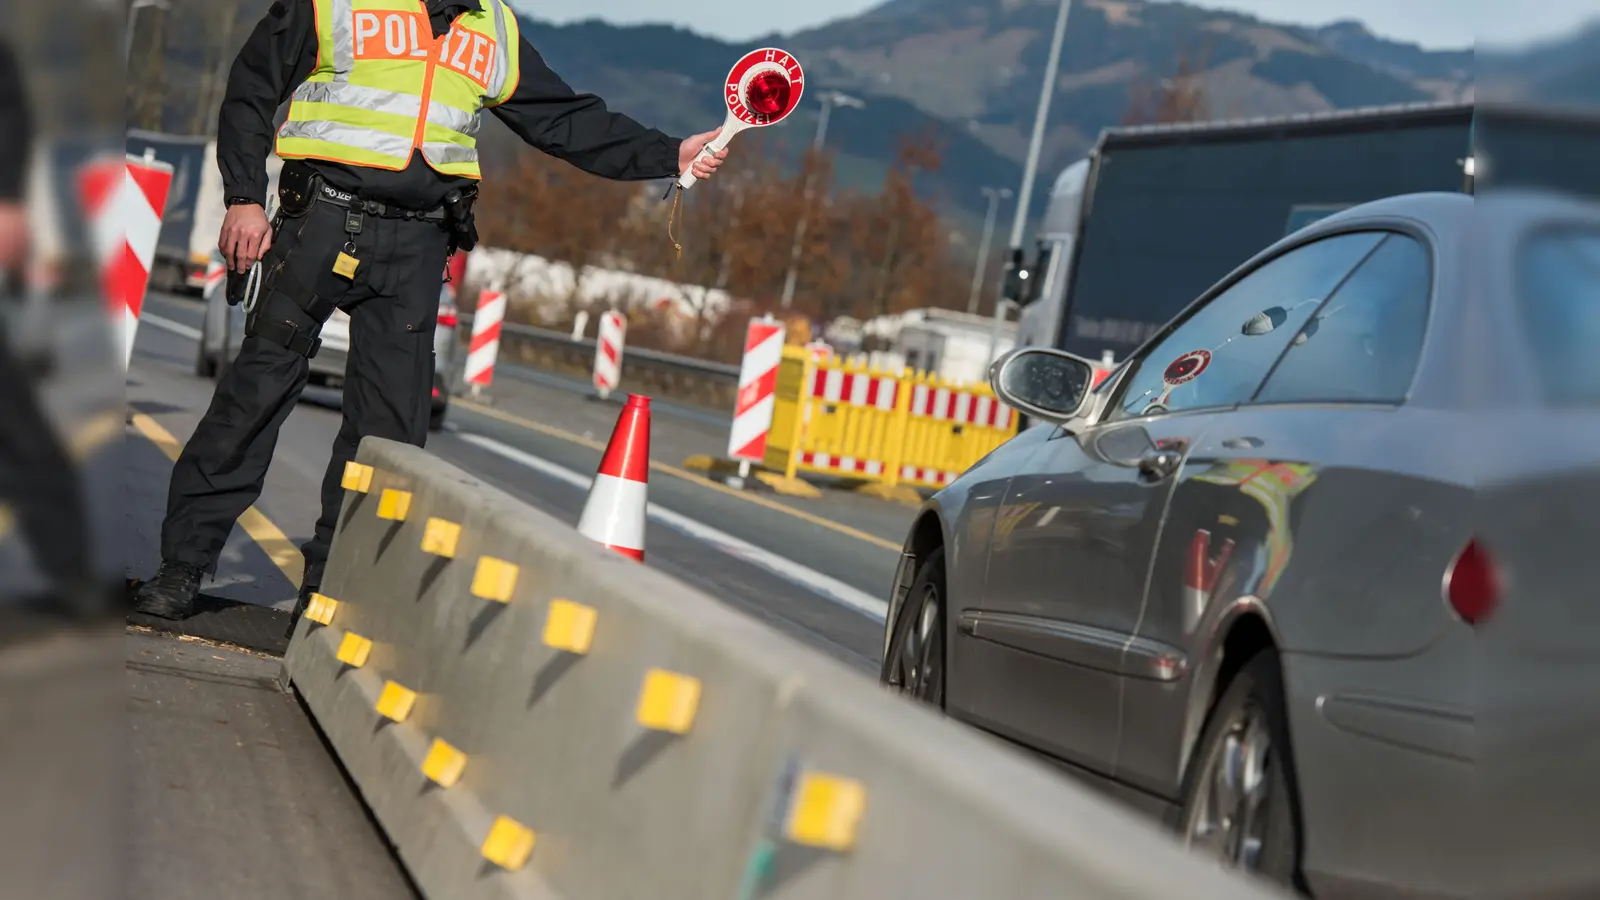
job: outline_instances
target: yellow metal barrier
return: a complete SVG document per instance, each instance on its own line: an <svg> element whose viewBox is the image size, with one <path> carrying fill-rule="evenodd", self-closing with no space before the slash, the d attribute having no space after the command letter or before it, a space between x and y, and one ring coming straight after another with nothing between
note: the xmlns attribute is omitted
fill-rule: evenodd
<svg viewBox="0 0 1600 900"><path fill-rule="evenodd" d="M820 361L802 347L785 347L777 378L773 421L763 465L792 479L803 471L893 486L902 484L940 488L1017 432L1017 415L996 400L987 385L955 385L929 373L886 372L855 362L832 358Z"/></svg>

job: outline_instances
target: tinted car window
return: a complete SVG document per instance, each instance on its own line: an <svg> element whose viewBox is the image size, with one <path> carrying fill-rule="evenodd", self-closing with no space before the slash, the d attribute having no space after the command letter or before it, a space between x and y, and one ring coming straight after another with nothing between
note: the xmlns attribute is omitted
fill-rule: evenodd
<svg viewBox="0 0 1600 900"><path fill-rule="evenodd" d="M1600 402L1600 296L1600 229L1570 229L1538 233L1524 244L1517 261L1518 305L1539 369L1548 402L1562 404Z"/></svg>
<svg viewBox="0 0 1600 900"><path fill-rule="evenodd" d="M1249 400L1289 342L1327 297L1387 235L1369 232L1336 236L1299 247L1266 263L1208 302L1146 353L1125 380L1127 387L1115 401L1107 418L1112 420L1167 411L1232 405Z"/></svg>
<svg viewBox="0 0 1600 900"><path fill-rule="evenodd" d="M1262 402L1399 402L1405 398L1419 359L1428 317L1431 274L1427 251L1420 242L1401 234L1390 235L1306 322L1256 398Z"/></svg>

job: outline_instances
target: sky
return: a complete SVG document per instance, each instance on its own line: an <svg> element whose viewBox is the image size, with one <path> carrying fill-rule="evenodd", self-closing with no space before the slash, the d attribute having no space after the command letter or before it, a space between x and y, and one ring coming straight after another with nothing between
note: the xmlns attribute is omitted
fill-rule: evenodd
<svg viewBox="0 0 1600 900"><path fill-rule="evenodd" d="M1409 41L1431 48L1461 48L1480 40L1494 45L1516 45L1564 32L1600 16L1600 0L1188 0L1198 5L1241 11L1275 22L1316 25L1342 19L1357 18L1381 36ZM804 3L765 4L748 0L699 0L693 3L664 4L661 0L509 0L515 6L537 18L561 22L597 17L621 24L667 22L734 42L775 32L789 32L855 14L878 4L881 0L810 0Z"/></svg>

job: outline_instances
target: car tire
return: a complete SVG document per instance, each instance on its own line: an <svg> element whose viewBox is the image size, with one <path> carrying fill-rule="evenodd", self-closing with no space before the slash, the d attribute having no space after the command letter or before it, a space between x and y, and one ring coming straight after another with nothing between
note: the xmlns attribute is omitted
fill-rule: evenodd
<svg viewBox="0 0 1600 900"><path fill-rule="evenodd" d="M942 709L944 705L946 673L946 600L945 549L939 546L920 566L896 618L880 675L880 681L891 689L912 699Z"/></svg>
<svg viewBox="0 0 1600 900"><path fill-rule="evenodd" d="M1233 678L1207 718L1184 781L1179 822L1180 837L1191 850L1220 859L1227 866L1243 868L1300 893L1306 893L1299 866L1302 848L1298 788L1288 731L1280 662L1275 651L1265 650L1250 658Z"/></svg>
<svg viewBox="0 0 1600 900"><path fill-rule="evenodd" d="M197 352L195 367L195 373L199 378L214 379L219 375L219 367L216 359L207 349L202 341Z"/></svg>

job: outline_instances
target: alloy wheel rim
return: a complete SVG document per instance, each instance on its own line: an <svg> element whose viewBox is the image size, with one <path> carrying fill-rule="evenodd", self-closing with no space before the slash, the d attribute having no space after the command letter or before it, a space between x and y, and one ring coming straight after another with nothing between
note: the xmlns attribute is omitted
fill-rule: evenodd
<svg viewBox="0 0 1600 900"><path fill-rule="evenodd" d="M1206 770L1201 773L1199 794L1186 831L1186 842L1193 848L1230 866L1255 871L1260 869L1267 825L1267 811L1271 790L1270 767L1274 764L1273 749L1264 714L1251 704L1233 716L1223 731L1218 749L1208 758Z"/></svg>

